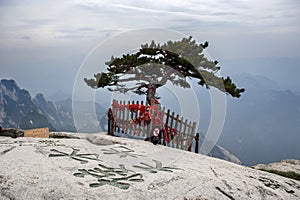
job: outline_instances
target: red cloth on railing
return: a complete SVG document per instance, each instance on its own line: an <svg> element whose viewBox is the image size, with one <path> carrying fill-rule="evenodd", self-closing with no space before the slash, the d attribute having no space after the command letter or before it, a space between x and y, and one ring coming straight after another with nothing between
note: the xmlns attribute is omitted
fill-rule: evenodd
<svg viewBox="0 0 300 200"><path fill-rule="evenodd" d="M137 112L138 114L138 116L132 121L136 124L143 125L147 125L153 120L154 127L155 126L162 126L163 124L163 116L162 111L159 110L158 107L154 106L147 105L133 104L120 104L115 101L112 104L113 108L115 109L122 110L122 111L126 108L128 109L132 112ZM152 116L151 114L152 112Z"/></svg>
<svg viewBox="0 0 300 200"><path fill-rule="evenodd" d="M161 127L164 132L165 143L169 143L177 134L177 132L176 128L173 128L164 123L164 112L160 110L157 106L144 105L136 104L121 104L117 103L117 101L112 102L113 110L119 110L124 111L125 108L129 109L130 112L137 113L137 114L136 118L131 120L126 123L127 122L123 120L125 119L120 119L117 117L112 116L112 120L113 118L117 124L122 123L120 124L125 132L128 128L135 129L135 125L139 125L144 126L148 125L152 122L153 123L153 127Z"/></svg>
<svg viewBox="0 0 300 200"><path fill-rule="evenodd" d="M172 128L170 127L166 124L163 129L165 134L163 135L165 135L165 139L166 143L168 143L174 138L177 133L177 132L176 128Z"/></svg>

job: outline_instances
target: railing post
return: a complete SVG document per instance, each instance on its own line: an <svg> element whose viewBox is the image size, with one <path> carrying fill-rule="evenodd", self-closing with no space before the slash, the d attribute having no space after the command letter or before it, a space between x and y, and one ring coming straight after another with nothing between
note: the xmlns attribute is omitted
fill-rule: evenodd
<svg viewBox="0 0 300 200"><path fill-rule="evenodd" d="M180 120L179 131L179 136L178 134L179 138L178 142L179 140L178 145L181 150L182 148L182 144L184 137L184 133L182 132L183 124L184 123L183 120L184 120L182 116Z"/></svg>
<svg viewBox="0 0 300 200"><path fill-rule="evenodd" d="M166 116L166 121L164 126L165 130L164 132L164 136L163 143L165 147L167 144L165 138L166 140L166 136L167 136L169 140L169 135L168 131L169 127L168 122L169 124L170 111L168 108Z"/></svg>
<svg viewBox="0 0 300 200"><path fill-rule="evenodd" d="M108 115L108 134L113 136L113 123L114 125L113 118L113 113L111 108L109 108L108 113L107 117Z"/></svg>
<svg viewBox="0 0 300 200"><path fill-rule="evenodd" d="M177 113L175 124L175 127L174 127L176 130L176 134L174 140L175 140L174 145L175 143L175 148L178 148L179 145L178 144L179 133L180 135L179 131L181 130L178 130L179 116Z"/></svg>
<svg viewBox="0 0 300 200"><path fill-rule="evenodd" d="M197 133L195 137L195 153L199 153L199 133Z"/></svg>

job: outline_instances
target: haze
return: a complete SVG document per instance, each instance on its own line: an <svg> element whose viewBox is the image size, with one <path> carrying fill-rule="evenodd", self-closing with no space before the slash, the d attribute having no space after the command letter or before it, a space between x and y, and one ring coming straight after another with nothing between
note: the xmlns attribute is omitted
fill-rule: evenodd
<svg viewBox="0 0 300 200"><path fill-rule="evenodd" d="M199 42L209 41L210 45L207 51L212 59L218 60L222 69L222 74L230 75L245 72L265 76L280 83L280 86L299 92L300 79L298 79L300 58L300 19L300 4L299 0L249 1L163 1L87 1L83 0L71 1L41 1L37 0L11 1L0 0L0 63L1 69L0 78L13 78L23 87L27 89L34 95L39 92L50 95L60 90L71 95L76 73L87 54L98 44L108 38L125 31L139 28L152 27L177 31L187 35L191 35Z"/></svg>

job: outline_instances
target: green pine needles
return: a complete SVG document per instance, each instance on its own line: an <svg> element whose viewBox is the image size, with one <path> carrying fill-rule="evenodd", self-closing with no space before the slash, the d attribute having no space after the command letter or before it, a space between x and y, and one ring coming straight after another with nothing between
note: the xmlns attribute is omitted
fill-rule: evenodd
<svg viewBox="0 0 300 200"><path fill-rule="evenodd" d="M191 87L185 78L193 78L198 80L198 84L207 88L214 87L227 94L239 98L245 90L244 88L238 88L232 81L230 77L220 77L215 74L221 69L218 65L218 61L211 61L206 58L203 51L208 45L208 41L203 44L199 44L189 36L188 38L184 38L180 41L169 41L163 45L157 44L153 41L149 44L140 45L142 46L136 53L123 55L122 57L116 58L112 57L111 60L105 63L108 67L106 72L101 72L94 75L94 78L84 79L87 85L94 89L107 87L111 91L117 91L125 93L131 91L141 95L147 94L149 84L158 88L164 85L169 81L173 84L182 87L187 88ZM134 86L128 87L125 83L131 81L139 81Z"/></svg>

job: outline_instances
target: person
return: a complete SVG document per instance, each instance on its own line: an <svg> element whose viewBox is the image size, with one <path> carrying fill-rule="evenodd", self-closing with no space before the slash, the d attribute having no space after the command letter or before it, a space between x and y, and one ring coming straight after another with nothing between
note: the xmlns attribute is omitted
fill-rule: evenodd
<svg viewBox="0 0 300 200"><path fill-rule="evenodd" d="M155 127L152 132L153 134L150 138L151 142L155 145L159 143L161 138L160 135L160 129L157 127Z"/></svg>
<svg viewBox="0 0 300 200"><path fill-rule="evenodd" d="M163 131L158 127L154 127L151 132L152 134L153 135L149 137L151 138L146 138L145 141L149 141L155 145L157 144L161 144L162 134L163 136Z"/></svg>

